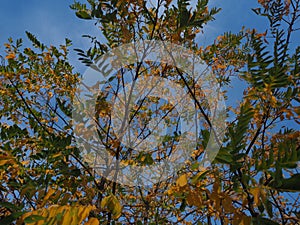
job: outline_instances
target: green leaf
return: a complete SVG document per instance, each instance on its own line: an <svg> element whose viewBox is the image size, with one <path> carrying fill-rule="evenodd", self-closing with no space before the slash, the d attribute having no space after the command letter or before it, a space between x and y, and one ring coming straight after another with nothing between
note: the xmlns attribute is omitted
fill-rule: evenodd
<svg viewBox="0 0 300 225"><path fill-rule="evenodd" d="M0 206L3 207L13 210L17 210L15 209L20 210L22 209L22 206L17 206L9 202L0 202Z"/></svg>
<svg viewBox="0 0 300 225"><path fill-rule="evenodd" d="M27 217L24 219L25 224L26 223L33 223L37 222L41 220L45 220L45 218L41 216L37 215L32 215Z"/></svg>
<svg viewBox="0 0 300 225"><path fill-rule="evenodd" d="M267 199L266 199L265 203L264 201L265 208L270 218L274 217L273 216L273 206L271 202Z"/></svg>
<svg viewBox="0 0 300 225"><path fill-rule="evenodd" d="M245 136L254 113L253 109L250 103L251 102L247 102L241 106L241 110L239 115L237 124L233 127L229 128L229 135L231 139L230 148L232 149L232 153L235 154L239 154L239 151L243 149L244 147L244 142Z"/></svg>
<svg viewBox="0 0 300 225"><path fill-rule="evenodd" d="M207 173L211 171L208 170L204 172L200 172L191 179L191 183L194 184L195 184L199 181L204 179L205 178Z"/></svg>
<svg viewBox="0 0 300 225"><path fill-rule="evenodd" d="M281 181L281 185L275 186L272 187L278 190L287 192L300 191L300 174L295 174L290 177L291 178L283 179Z"/></svg>
<svg viewBox="0 0 300 225"><path fill-rule="evenodd" d="M76 12L76 16L82 19L92 19L92 17L88 11L84 10L80 10Z"/></svg>
<svg viewBox="0 0 300 225"><path fill-rule="evenodd" d="M184 27L188 25L189 20L190 16L190 12L186 9L183 9L180 15L180 27Z"/></svg>
<svg viewBox="0 0 300 225"><path fill-rule="evenodd" d="M186 201L187 200L183 199L181 205L180 206L180 210L183 212L185 210L186 206L187 206Z"/></svg>
<svg viewBox="0 0 300 225"><path fill-rule="evenodd" d="M232 155L227 148L221 148L214 160L217 162L221 163L230 164L231 164L233 160Z"/></svg>
<svg viewBox="0 0 300 225"><path fill-rule="evenodd" d="M34 35L27 31L26 30L26 34L28 38L35 46L39 48L43 51L45 48L46 47L42 44L40 42Z"/></svg>
<svg viewBox="0 0 300 225"><path fill-rule="evenodd" d="M267 218L261 217L257 217L259 218L254 218L252 219L253 225L280 225L280 224Z"/></svg>
<svg viewBox="0 0 300 225"><path fill-rule="evenodd" d="M15 212L17 213L12 213L12 214L8 216L3 218L4 219L0 219L0 224L3 225L11 225L12 223L13 222L18 218L24 214L24 212Z"/></svg>
<svg viewBox="0 0 300 225"><path fill-rule="evenodd" d="M120 216L122 211L122 207L119 201L116 197L116 196L112 194L102 199L101 203L101 207L103 208L107 207L107 208L112 214L115 219L119 217Z"/></svg>

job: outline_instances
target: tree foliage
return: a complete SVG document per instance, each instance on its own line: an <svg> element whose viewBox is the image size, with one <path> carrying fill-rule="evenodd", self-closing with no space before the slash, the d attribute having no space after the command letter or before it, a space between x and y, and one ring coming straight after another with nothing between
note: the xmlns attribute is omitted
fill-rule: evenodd
<svg viewBox="0 0 300 225"><path fill-rule="evenodd" d="M237 35L229 32L220 36L209 46L201 46L196 41L197 34L203 31L203 27L213 19L220 9L208 7L208 0L198 0L195 5L188 0L160 0L153 2L142 0L123 1L111 0L102 1L88 0L86 4L76 2L70 6L80 19L92 20L101 30L107 41L86 35L91 41L91 47L87 50L75 49L84 64L96 69L97 59L112 49L123 44L140 40L159 40L181 45L192 50L211 67L221 87L230 86L232 77L238 77L246 86L238 106L228 106L228 127L220 151L210 167L204 169L199 163L212 131L209 108L205 100L205 94L189 76L177 68L161 62L143 62L125 66L107 83L103 92L98 93L95 118L98 123L99 139L110 156L121 159L123 163L145 166L157 163L175 148L180 132L163 136L161 145L151 153L129 148L120 143L111 128L112 103L118 91L117 87L124 85L124 81L136 81L139 77L152 75L170 79L185 89L195 103L195 108L201 117L199 141L186 165L176 174L146 189L119 184L100 175L82 157L79 147L72 142L76 129L85 130L88 138L90 133L86 124L72 127L72 101L75 97L76 86L82 78L69 63L68 56L71 41L67 39L59 48L42 44L33 34L26 32L28 38L32 43L32 47L22 47L22 39L5 44L7 54L0 67L0 209L0 224L87 224L215 224L257 224L268 225L300 223L299 199L300 183L299 163L300 159L299 102L300 47L291 42L292 35L299 30L296 26L300 15L300 0L258 0L260 6L252 11L258 16L265 17L269 23L265 33L259 33L254 29L242 29ZM170 113L173 106L157 98L140 99L135 109L129 112L131 125L138 127L142 137L147 138L145 125L154 117L165 115L166 122L176 129L176 115Z"/></svg>

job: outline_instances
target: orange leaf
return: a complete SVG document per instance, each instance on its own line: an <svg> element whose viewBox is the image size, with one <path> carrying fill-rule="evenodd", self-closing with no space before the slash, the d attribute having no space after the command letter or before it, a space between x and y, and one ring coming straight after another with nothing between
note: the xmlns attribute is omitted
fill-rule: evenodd
<svg viewBox="0 0 300 225"><path fill-rule="evenodd" d="M11 53L7 55L6 58L7 59L14 59L16 57L14 53Z"/></svg>
<svg viewBox="0 0 300 225"><path fill-rule="evenodd" d="M187 183L187 176L188 175L184 174L182 175L177 179L176 184L178 186L182 187L186 185Z"/></svg>
<svg viewBox="0 0 300 225"><path fill-rule="evenodd" d="M90 218L85 224L86 225L99 225L99 223L98 219L94 218Z"/></svg>
<svg viewBox="0 0 300 225"><path fill-rule="evenodd" d="M13 164L14 162L14 160L12 159L7 159L1 160L0 158L0 166L2 166L8 164Z"/></svg>

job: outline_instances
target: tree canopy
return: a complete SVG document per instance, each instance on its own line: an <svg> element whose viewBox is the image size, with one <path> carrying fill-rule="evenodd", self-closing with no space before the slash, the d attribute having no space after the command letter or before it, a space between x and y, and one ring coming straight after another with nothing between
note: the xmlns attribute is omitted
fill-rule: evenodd
<svg viewBox="0 0 300 225"><path fill-rule="evenodd" d="M76 72L68 57L73 44L68 38L62 46L46 46L33 34L25 32L33 46L23 46L22 39L8 41L5 45L6 51L0 66L0 224L27 224L31 225L54 224L68 225L127 224L255 224L259 225L300 224L300 174L299 170L300 152L300 110L299 105L300 47L290 39L299 32L300 0L258 0L259 7L252 10L254 16L262 17L269 23L264 33L244 27L237 33L228 32L216 37L212 44L203 47L196 40L197 36L221 9L209 8L209 0L159 0L155 1L137 0L88 0L84 3L75 1L70 7L78 18L91 21L91 26L98 26L106 40L101 40L88 34L83 35L90 40L91 46L87 49L75 49L81 62L96 74L111 74L107 80L100 82L83 83L92 72L81 74ZM136 60L137 50L128 48L118 53L118 59L125 54L136 57L126 65L118 64L118 60L102 60L105 56L130 43L134 45L146 43L171 43L173 49L159 44L160 49L168 49L168 59L175 62L175 52L182 48L181 63L190 66L190 56L198 57L206 66L210 77L198 79L164 58L152 60ZM135 180L135 185L125 182L119 182L121 168L149 168L170 159L177 152L181 154L179 158L173 158L177 167L163 179L158 179L153 184L144 186L133 171L125 178ZM244 84L243 96L237 105L227 105L226 111L219 110L219 104L208 99L221 95L227 100L229 93L220 89L230 86L234 77ZM179 87L191 102L174 104L175 93ZM203 163L205 158L210 157L206 149L216 145L218 150L208 165ZM167 83L163 87L151 81L171 80L174 89ZM163 122L168 132L161 131L153 121ZM179 141L194 137L196 143L185 143L181 146ZM157 95L145 95L145 90L151 90L158 87ZM227 129L216 129L224 121ZM210 84L217 89L207 88L199 84ZM89 93L79 91L78 86L85 88ZM191 124L191 129L184 129L184 124ZM85 101L78 101L81 95L85 95ZM114 66L121 66L112 73ZM175 108L182 104L182 111ZM151 136L152 140L141 143ZM112 126L122 127L117 131Z"/></svg>

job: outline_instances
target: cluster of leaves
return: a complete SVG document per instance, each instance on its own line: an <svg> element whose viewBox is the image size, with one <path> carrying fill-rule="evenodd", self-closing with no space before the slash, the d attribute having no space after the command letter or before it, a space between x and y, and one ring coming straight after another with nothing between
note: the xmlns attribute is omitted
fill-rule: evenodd
<svg viewBox="0 0 300 225"><path fill-rule="evenodd" d="M0 147L0 205L4 211L1 215L0 224L10 224L20 217L18 224L26 223L31 224L44 224L43 219L47 218L48 224L77 224L86 219L89 211L93 209L88 206L93 190L89 187L90 178L85 176L85 172L79 170L75 160L71 160L73 154L76 159L79 153L71 144L71 126L70 122L71 110L71 102L77 84L79 80L79 75L72 72L73 68L69 63L67 58L68 48L72 43L67 39L65 45L61 45L59 49L53 46L47 47L39 42L36 37L27 32L27 36L33 42L33 48L22 48L22 40L17 40L15 44L11 39L6 45L7 57L6 65L1 65L0 79L1 105L0 110L1 126L0 134L1 138ZM78 187L84 187L81 192ZM73 218L71 222L67 217Z"/></svg>
<svg viewBox="0 0 300 225"><path fill-rule="evenodd" d="M126 111L130 118L131 125L137 127L138 135L146 139L149 132L146 127L151 118L161 116L174 131L174 135L165 135L160 146L153 150L142 152L122 145L111 128L111 104L126 82L135 82L142 76L148 77L152 75L169 79L183 87L195 102L195 109L199 112L200 140L186 165L179 173L144 190L139 187L128 187L109 180L98 174L82 159L78 148L70 142L74 135L71 120L72 102L80 76L73 72L73 67L69 64L67 56L71 43L68 39L60 48L44 46L33 34L26 33L34 48L23 48L20 40L6 44L7 58L0 67L0 207L0 224L114 224L212 224L213 220L224 224L300 224L298 208L300 207L299 190L300 132L296 128L299 123L299 100L300 48L290 45L291 36L297 29L295 25L299 18L300 0L259 0L261 7L253 10L256 14L267 18L270 23L269 30L262 35L253 30L243 30L237 34L227 33L217 38L213 44L204 48L196 44L196 36L220 9L208 9L208 0L198 0L194 7L188 0L159 0L154 3L143 0L110 0L102 1L88 0L88 5L76 2L71 7L79 18L96 21L108 42L104 43L88 35L94 45L87 51L76 49L83 63L95 68L97 58L116 46L140 40L160 40L182 45L194 51L210 65L215 73L221 86L230 85L230 76L239 76L247 85L242 99L237 108L229 107L234 118L228 125L224 143L210 168L202 168L199 163L208 142L211 125L209 108L205 104L205 95L199 86L178 68L159 62L141 62L121 68L109 81L102 93L97 93L95 115L98 125L99 139L109 155L120 160L125 165L147 166L166 158L175 149L180 133L176 113L171 113L173 106L155 97L141 98L133 109ZM84 122L76 127L89 138L91 130Z"/></svg>

